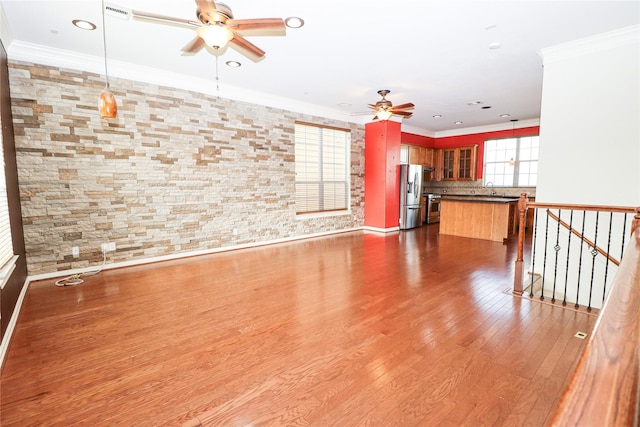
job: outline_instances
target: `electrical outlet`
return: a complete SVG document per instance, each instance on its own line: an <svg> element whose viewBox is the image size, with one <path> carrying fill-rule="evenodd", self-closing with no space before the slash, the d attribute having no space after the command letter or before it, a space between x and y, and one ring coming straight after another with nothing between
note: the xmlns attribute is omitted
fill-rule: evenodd
<svg viewBox="0 0 640 427"><path fill-rule="evenodd" d="M78 258L79 256L80 251L78 246L73 246L72 249L72 254L73 258Z"/></svg>

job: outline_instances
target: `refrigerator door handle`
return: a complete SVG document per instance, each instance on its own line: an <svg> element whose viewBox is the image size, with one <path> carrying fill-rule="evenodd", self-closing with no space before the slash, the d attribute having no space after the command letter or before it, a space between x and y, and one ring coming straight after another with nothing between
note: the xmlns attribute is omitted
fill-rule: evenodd
<svg viewBox="0 0 640 427"><path fill-rule="evenodd" d="M414 178L413 187L414 185L414 193L416 194L419 192L419 177L417 172L416 171ZM418 188L416 188L417 186Z"/></svg>

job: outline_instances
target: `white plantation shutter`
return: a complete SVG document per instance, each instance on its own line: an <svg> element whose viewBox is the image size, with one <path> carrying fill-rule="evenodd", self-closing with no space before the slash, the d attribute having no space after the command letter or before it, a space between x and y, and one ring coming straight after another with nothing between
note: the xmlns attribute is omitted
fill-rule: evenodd
<svg viewBox="0 0 640 427"><path fill-rule="evenodd" d="M315 212L347 210L349 201L349 167L350 131L301 123L295 123L296 206L297 214Z"/></svg>
<svg viewBox="0 0 640 427"><path fill-rule="evenodd" d="M8 203L7 198L5 168L4 157L1 135L0 138L0 163L2 166L2 170L0 174L0 270L13 256L13 252L12 239L10 225Z"/></svg>

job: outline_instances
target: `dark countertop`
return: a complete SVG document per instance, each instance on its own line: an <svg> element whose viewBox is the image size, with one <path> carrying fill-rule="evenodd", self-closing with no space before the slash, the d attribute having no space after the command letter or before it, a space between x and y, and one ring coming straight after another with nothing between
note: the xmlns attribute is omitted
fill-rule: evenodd
<svg viewBox="0 0 640 427"><path fill-rule="evenodd" d="M519 198L515 197L491 196L484 196L480 195L476 196L472 195L462 195L458 196L450 195L442 195L440 201L454 201L463 202L486 203L498 203L502 204L514 202L518 202Z"/></svg>

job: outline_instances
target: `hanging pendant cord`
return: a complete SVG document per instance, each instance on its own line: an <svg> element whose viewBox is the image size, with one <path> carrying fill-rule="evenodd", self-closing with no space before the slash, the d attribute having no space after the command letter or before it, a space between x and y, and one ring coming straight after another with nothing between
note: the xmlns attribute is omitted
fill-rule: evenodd
<svg viewBox="0 0 640 427"><path fill-rule="evenodd" d="M105 9L104 0L102 0L102 11L101 9L102 15L102 19L103 41L104 56L105 76L105 89L108 90L109 88L109 81L107 63L107 55L106 38L105 19L105 15L104 11Z"/></svg>

